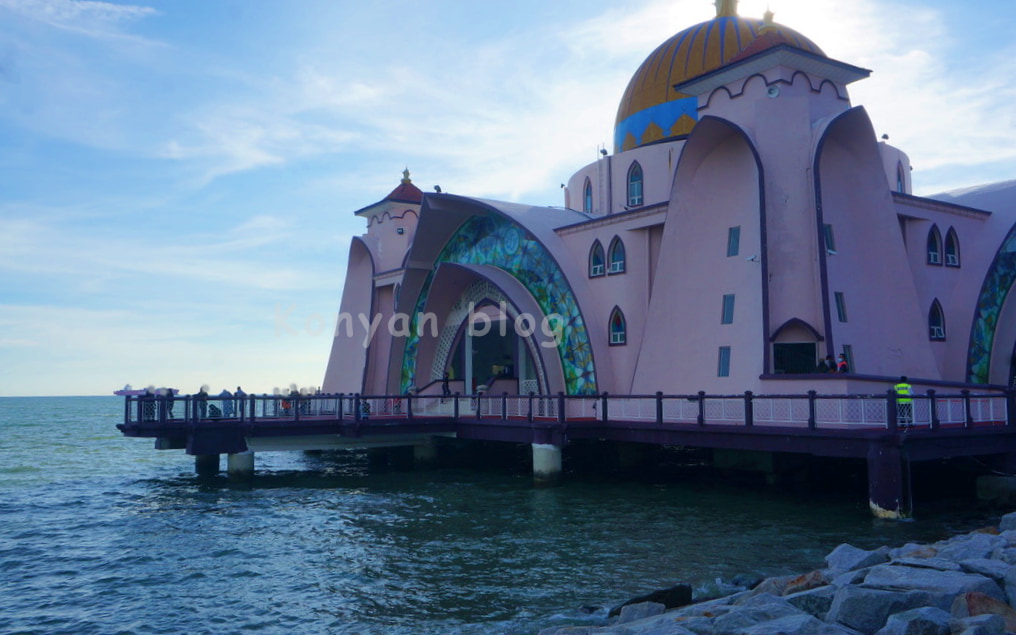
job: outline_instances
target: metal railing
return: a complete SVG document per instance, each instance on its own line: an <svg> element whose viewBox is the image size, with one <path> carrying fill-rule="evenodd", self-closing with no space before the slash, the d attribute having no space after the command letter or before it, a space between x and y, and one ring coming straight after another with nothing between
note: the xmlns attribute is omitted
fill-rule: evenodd
<svg viewBox="0 0 1016 635"><path fill-rule="evenodd" d="M126 396L125 424L198 424L219 422L294 421L351 421L431 419L456 421L468 417L479 421L518 420L528 421L640 423L739 426L768 426L833 429L852 428L926 428L931 429L996 425L1016 425L1016 391L973 394L969 390L939 395L933 390L913 395L909 403L890 390L883 394L821 395L812 390L805 394L755 395L751 391L735 395L710 395L703 392L683 395L536 395L483 394L364 396L357 394L211 396L185 395L169 399L158 395Z"/></svg>

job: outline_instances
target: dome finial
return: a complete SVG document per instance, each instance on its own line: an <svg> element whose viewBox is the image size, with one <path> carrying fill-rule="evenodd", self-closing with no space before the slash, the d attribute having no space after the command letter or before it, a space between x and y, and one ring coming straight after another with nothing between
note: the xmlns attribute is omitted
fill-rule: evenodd
<svg viewBox="0 0 1016 635"><path fill-rule="evenodd" d="M760 29L760 34L774 29L774 21L773 23L774 14L767 5L767 9L763 16L763 21L762 25Z"/></svg>
<svg viewBox="0 0 1016 635"><path fill-rule="evenodd" d="M715 0L715 4L717 12L717 18L724 17L737 17L737 0Z"/></svg>
<svg viewBox="0 0 1016 635"><path fill-rule="evenodd" d="M402 183L405 184L411 183L410 174L410 173L407 166L404 170L403 172L403 176Z"/></svg>

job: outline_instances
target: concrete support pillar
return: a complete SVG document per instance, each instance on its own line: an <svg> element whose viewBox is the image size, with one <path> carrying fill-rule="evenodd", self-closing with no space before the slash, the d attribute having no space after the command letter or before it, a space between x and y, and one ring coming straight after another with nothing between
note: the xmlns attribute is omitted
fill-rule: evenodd
<svg viewBox="0 0 1016 635"><path fill-rule="evenodd" d="M227 466L228 476L233 479L248 479L252 477L254 473L254 452L249 450L244 452L227 455Z"/></svg>
<svg viewBox="0 0 1016 635"><path fill-rule="evenodd" d="M432 469L437 464L437 447L433 438L429 438L424 442L413 446L413 464L415 469Z"/></svg>
<svg viewBox="0 0 1016 635"><path fill-rule="evenodd" d="M562 451L560 447L550 444L532 444L533 464L533 473L534 479L537 484L552 484L559 480L562 469Z"/></svg>
<svg viewBox="0 0 1016 635"><path fill-rule="evenodd" d="M868 472L869 506L874 516L886 519L906 519L912 515L912 502L910 494L910 466L898 446L885 443L872 442L869 446L867 461Z"/></svg>
<svg viewBox="0 0 1016 635"><path fill-rule="evenodd" d="M642 443L617 442L616 446L618 466L622 469L629 470L647 466L651 460L651 453L653 446Z"/></svg>
<svg viewBox="0 0 1016 635"><path fill-rule="evenodd" d="M219 473L220 469L220 456L217 454L209 455L195 455L195 470L199 476L214 475Z"/></svg>
<svg viewBox="0 0 1016 635"><path fill-rule="evenodd" d="M367 453L368 467L372 470L386 470L389 466L389 452L387 448L368 448Z"/></svg>

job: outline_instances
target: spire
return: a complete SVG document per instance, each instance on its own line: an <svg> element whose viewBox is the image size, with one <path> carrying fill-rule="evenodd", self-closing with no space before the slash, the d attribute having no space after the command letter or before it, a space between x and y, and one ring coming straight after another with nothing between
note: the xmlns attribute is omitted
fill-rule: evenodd
<svg viewBox="0 0 1016 635"><path fill-rule="evenodd" d="M410 174L410 173L407 166L403 172L403 178L401 182L401 183L406 184L407 184L411 183Z"/></svg>
<svg viewBox="0 0 1016 635"><path fill-rule="evenodd" d="M774 14L767 5L767 9L763 16L763 22L759 32L762 33L773 30L774 28L774 21L773 23Z"/></svg>
<svg viewBox="0 0 1016 635"><path fill-rule="evenodd" d="M715 0L715 2L717 13L717 18L724 17L737 17L737 0Z"/></svg>

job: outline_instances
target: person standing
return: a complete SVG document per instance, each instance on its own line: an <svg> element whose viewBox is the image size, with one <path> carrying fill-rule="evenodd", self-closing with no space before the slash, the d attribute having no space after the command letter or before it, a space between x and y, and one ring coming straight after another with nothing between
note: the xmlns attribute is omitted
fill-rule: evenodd
<svg viewBox="0 0 1016 635"><path fill-rule="evenodd" d="M897 403L898 423L906 426L913 424L913 410L912 387L906 376L901 376L899 382L893 387L897 397Z"/></svg>
<svg viewBox="0 0 1016 635"><path fill-rule="evenodd" d="M202 385L199 390L199 391L194 397L195 401L197 402L199 418L202 419L206 419L207 415L208 385Z"/></svg>
<svg viewBox="0 0 1016 635"><path fill-rule="evenodd" d="M228 391L228 389L223 389L219 396L221 397L221 405L224 418L233 418L234 406L233 394Z"/></svg>
<svg viewBox="0 0 1016 635"><path fill-rule="evenodd" d="M443 376L442 383L442 396L441 403L444 403L451 394L449 383L450 378L448 372L445 372Z"/></svg>
<svg viewBox="0 0 1016 635"><path fill-rule="evenodd" d="M838 357L838 361L836 367L836 373L849 373L849 366L845 355L841 353Z"/></svg>
<svg viewBox="0 0 1016 635"><path fill-rule="evenodd" d="M242 416L245 410L246 399L247 395L240 386L237 386L236 390L234 393L236 400L236 404L238 415Z"/></svg>
<svg viewBox="0 0 1016 635"><path fill-rule="evenodd" d="M174 419L173 409L175 396L174 393L174 389L170 387L165 389L165 402L167 415L167 419L171 420Z"/></svg>

